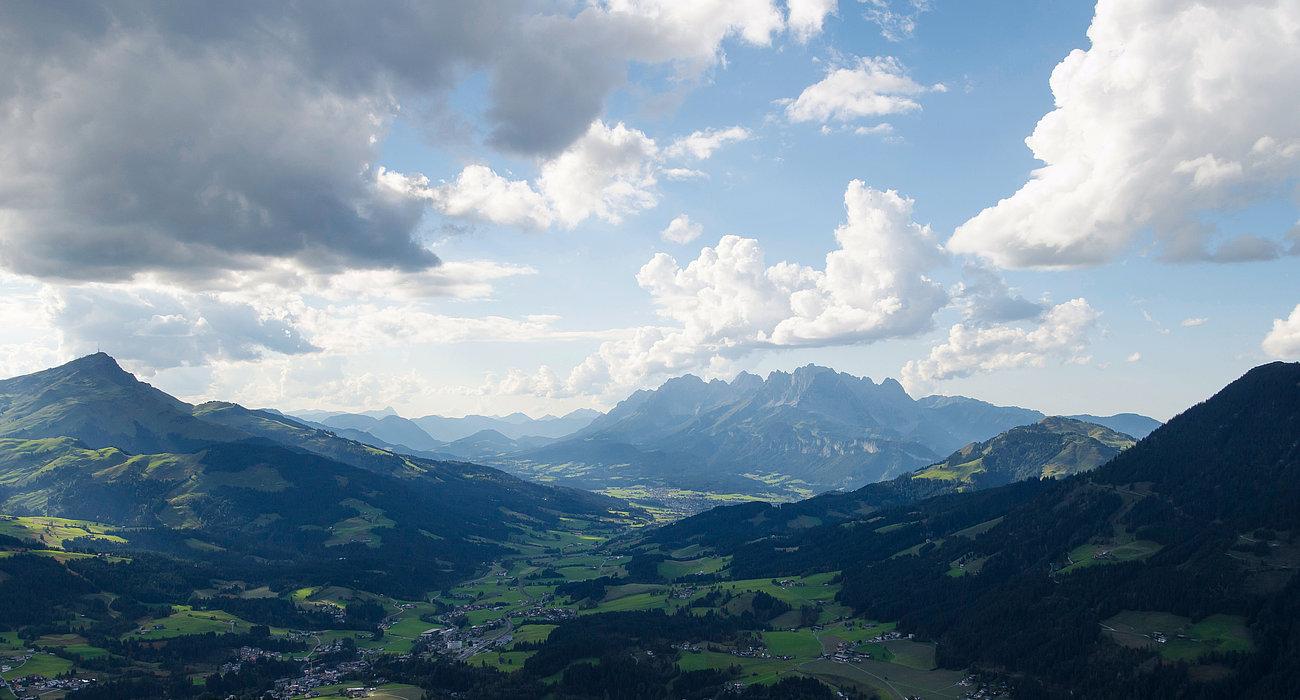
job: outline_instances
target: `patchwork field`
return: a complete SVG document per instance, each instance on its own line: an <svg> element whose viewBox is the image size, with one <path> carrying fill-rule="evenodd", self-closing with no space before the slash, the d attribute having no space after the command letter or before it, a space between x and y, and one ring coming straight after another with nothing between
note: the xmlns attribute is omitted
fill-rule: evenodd
<svg viewBox="0 0 1300 700"><path fill-rule="evenodd" d="M70 653L76 654L84 659L93 659L107 656L108 652L101 648L89 645L85 638L76 634L51 634L42 636L36 640L35 645L42 647L59 647Z"/></svg>
<svg viewBox="0 0 1300 700"><path fill-rule="evenodd" d="M1102 630L1110 639L1124 646L1154 650L1163 658L1173 661L1194 661L1211 652L1249 652L1255 648L1243 617L1227 615L1213 615L1195 623L1185 617L1159 611L1124 611L1103 622Z"/></svg>
<svg viewBox="0 0 1300 700"><path fill-rule="evenodd" d="M923 700L945 700L963 697L968 689L958 684L966 676L965 672L938 669L930 670L918 670L894 663L870 660L854 663L837 663L826 660L815 660L799 666L799 670L837 685L851 684L864 692L871 693L890 700L903 700L907 698L919 698Z"/></svg>
<svg viewBox="0 0 1300 700"><path fill-rule="evenodd" d="M1091 566L1109 564L1144 559L1158 552L1163 547L1159 543L1143 540L1134 540L1112 544L1085 544L1074 549L1067 556L1067 565L1058 570L1058 573L1067 573Z"/></svg>
<svg viewBox="0 0 1300 700"><path fill-rule="evenodd" d="M529 650L530 651L505 651L501 652L491 651L477 654L469 659L468 664L496 668L503 671L509 672L521 669L525 661L537 652Z"/></svg>
<svg viewBox="0 0 1300 700"><path fill-rule="evenodd" d="M703 557L684 561L674 560L668 560L659 564L658 571L659 575L670 581L697 575L716 573L726 568L730 563L730 557Z"/></svg>
<svg viewBox="0 0 1300 700"><path fill-rule="evenodd" d="M416 686L401 684L386 684L373 689L364 697L379 700L420 700L423 696L423 691ZM318 688L314 697L325 698L338 698L349 697L344 694L345 689L359 687L357 683L343 683Z"/></svg>
<svg viewBox="0 0 1300 700"><path fill-rule="evenodd" d="M87 538L110 542L123 543L128 541L117 533L121 528L94 522L46 516L0 516L0 535L7 535L22 540L35 541L52 548L62 548L67 541L79 538Z"/></svg>
<svg viewBox="0 0 1300 700"><path fill-rule="evenodd" d="M52 654L42 653L33 654L27 661L16 665L10 670L0 674L4 679L9 680L34 675L39 675L48 678L53 678L70 670L75 666L72 662Z"/></svg>
<svg viewBox="0 0 1300 700"><path fill-rule="evenodd" d="M123 639L153 640L193 634L216 633L244 633L249 631L253 625L226 612L217 610L195 610L189 606L175 605L171 616L150 621L140 628L123 635Z"/></svg>

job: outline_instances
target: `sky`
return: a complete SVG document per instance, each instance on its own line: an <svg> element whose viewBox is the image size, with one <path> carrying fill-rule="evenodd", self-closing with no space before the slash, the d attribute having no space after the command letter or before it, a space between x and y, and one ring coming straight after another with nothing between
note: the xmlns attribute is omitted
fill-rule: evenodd
<svg viewBox="0 0 1300 700"><path fill-rule="evenodd" d="M189 401L220 399L282 410L392 408L407 416L606 409L635 390L687 372L720 379L816 364L876 379L898 378L912 395L958 394L1057 413L1138 411L1165 420L1262 362L1300 359L1300 3L1290 0L1033 0L984 3L934 0L506 0L490 3L315 4L147 2L69 5L25 1L0 3L0 377L30 372L102 349L150 383Z"/></svg>

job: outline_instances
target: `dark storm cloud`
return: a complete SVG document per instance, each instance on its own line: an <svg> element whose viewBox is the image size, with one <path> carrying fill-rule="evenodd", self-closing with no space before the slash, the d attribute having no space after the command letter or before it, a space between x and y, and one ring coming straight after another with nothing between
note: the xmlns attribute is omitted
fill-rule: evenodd
<svg viewBox="0 0 1300 700"><path fill-rule="evenodd" d="M422 270L439 262L416 236L424 205L377 185L374 175L383 128L401 101L435 97L468 71L485 69L492 77L492 143L519 153L551 153L573 140L599 112L606 93L623 80L624 61L610 59L610 32L585 31L568 16L542 17L521 3L187 2L93 4L21 1L0 3L0 246L0 265L21 273L71 280L119 280L150 271L194 282L224 271L260 267L267 258L289 259L314 270L329 271L356 267Z"/></svg>

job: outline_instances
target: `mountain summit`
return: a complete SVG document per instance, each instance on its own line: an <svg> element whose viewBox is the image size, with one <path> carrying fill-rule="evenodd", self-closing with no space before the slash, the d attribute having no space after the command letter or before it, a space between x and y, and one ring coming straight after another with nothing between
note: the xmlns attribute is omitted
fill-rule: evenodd
<svg viewBox="0 0 1300 700"><path fill-rule="evenodd" d="M72 437L90 447L116 447L135 453L187 451L209 443L242 439L248 436L232 429L198 420L191 415L191 406L137 379L125 370L108 354L100 352L77 359L55 368L0 381L0 437L24 438L54 436Z"/></svg>

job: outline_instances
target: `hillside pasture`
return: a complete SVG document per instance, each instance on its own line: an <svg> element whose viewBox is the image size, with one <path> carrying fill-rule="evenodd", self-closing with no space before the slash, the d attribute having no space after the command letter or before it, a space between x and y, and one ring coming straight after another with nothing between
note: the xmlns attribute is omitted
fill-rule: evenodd
<svg viewBox="0 0 1300 700"><path fill-rule="evenodd" d="M1194 624L1188 618L1160 611L1124 611L1101 623L1103 634L1122 646L1152 650L1169 661L1194 661L1212 652L1249 652L1255 648L1244 617L1219 614L1209 616Z"/></svg>

